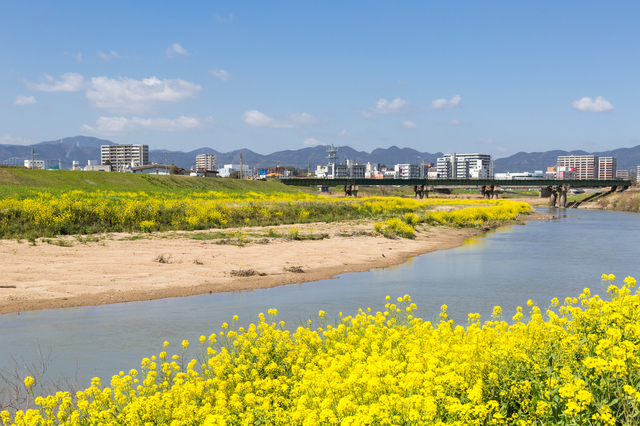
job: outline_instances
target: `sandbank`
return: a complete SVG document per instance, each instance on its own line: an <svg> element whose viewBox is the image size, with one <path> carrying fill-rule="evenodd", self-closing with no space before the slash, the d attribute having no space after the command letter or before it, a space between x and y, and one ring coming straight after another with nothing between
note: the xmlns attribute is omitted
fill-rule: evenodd
<svg viewBox="0 0 640 426"><path fill-rule="evenodd" d="M99 236L98 241L84 242L74 237L61 237L46 242L39 238L33 246L28 241L0 240L0 264L4 265L0 281L0 315L42 309L52 309L179 297L208 293L249 290L328 279L342 273L367 271L373 268L383 268L403 263L409 258L439 250L445 250L462 245L467 239L488 229L457 229L444 227L418 226L415 239L391 239L372 235L373 224L370 220L334 223L318 223L239 229L250 242L240 245L220 243L220 239L201 239L221 230L143 234L111 234ZM292 228L298 228L299 235L328 234L328 238L320 240L296 240L268 237L274 234L290 234ZM534 214L522 218L528 220L552 220L553 215ZM249 270L256 275L239 276ZM67 246L56 245L63 240Z"/></svg>

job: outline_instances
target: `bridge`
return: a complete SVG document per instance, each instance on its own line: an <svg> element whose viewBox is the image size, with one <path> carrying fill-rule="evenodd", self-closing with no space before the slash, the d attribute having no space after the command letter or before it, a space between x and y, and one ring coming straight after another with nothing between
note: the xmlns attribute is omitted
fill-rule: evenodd
<svg viewBox="0 0 640 426"><path fill-rule="evenodd" d="M281 178L280 182L286 185L299 186L315 186L321 188L327 188L331 186L345 186L345 195L357 195L358 186L413 186L417 197L422 198L435 188L445 188L460 187L469 188L474 187L479 189L481 195L488 199L497 198L499 189L503 187L532 188L539 188L541 197L550 197L549 205L555 208L557 200L558 207L566 207L567 192L571 188L610 188L610 191L625 190L631 186L631 181L614 179L568 179L564 180L548 179L515 179L511 180L485 179L464 179L442 178L435 179L415 178L387 178L383 179L349 178Z"/></svg>

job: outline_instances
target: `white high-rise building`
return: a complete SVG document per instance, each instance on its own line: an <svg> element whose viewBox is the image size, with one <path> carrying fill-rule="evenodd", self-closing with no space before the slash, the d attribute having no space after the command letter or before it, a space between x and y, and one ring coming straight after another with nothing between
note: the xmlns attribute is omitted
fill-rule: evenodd
<svg viewBox="0 0 640 426"><path fill-rule="evenodd" d="M218 170L217 169L217 155L205 154L200 154L196 156L196 170L214 171Z"/></svg>
<svg viewBox="0 0 640 426"><path fill-rule="evenodd" d="M114 170L120 171L129 166L143 166L149 164L149 150L148 145L128 144L118 144L116 145L101 145L101 164L104 165L108 160Z"/></svg>
<svg viewBox="0 0 640 426"><path fill-rule="evenodd" d="M477 153L471 154L461 154L451 153L437 159L437 170L439 178L458 178L462 179L469 178L489 178L493 175L491 155L486 154L481 154Z"/></svg>

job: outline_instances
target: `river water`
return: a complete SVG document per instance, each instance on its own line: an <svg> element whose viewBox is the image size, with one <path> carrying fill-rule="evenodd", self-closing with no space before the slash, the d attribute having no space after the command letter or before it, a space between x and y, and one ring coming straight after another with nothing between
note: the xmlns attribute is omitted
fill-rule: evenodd
<svg viewBox="0 0 640 426"><path fill-rule="evenodd" d="M418 306L418 316L427 320L437 320L441 304L448 304L450 318L465 326L468 313L480 313L485 320L489 319L494 306L502 306L505 320L511 318L519 305L526 307L527 299L532 299L542 307L546 307L552 298L577 297L585 286L595 293L602 293L601 274L616 274L619 283L628 275L640 278L638 243L640 239L640 214L569 209L552 211L560 219L504 227L470 239L461 247L419 256L402 265L360 273L342 274L334 279L268 289L88 307L38 311L0 316L0 370L13 357L29 362L36 359L38 350L51 351L55 358L49 371L72 375L78 372L84 380L96 376L107 379L121 370L139 367L141 359L158 353L166 339L171 343L170 350L177 351L182 340L186 339L196 344L199 336L219 332L221 324L236 315L240 316L239 327L257 321L259 313L275 307L279 310L278 320L283 320L293 329L323 309L334 320L340 312L354 316L359 308L371 307L373 311L383 310L386 295L396 298L408 293ZM545 208L536 208L541 213L550 212Z"/></svg>

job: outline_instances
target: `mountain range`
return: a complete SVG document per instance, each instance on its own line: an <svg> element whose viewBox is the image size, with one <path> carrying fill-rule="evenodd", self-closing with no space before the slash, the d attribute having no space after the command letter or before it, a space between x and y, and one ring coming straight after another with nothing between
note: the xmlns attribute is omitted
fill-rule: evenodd
<svg viewBox="0 0 640 426"><path fill-rule="evenodd" d="M240 153L244 163L257 168L272 167L278 165L304 168L327 164L327 154L325 145L292 150L284 150L265 155L259 154L247 149L240 149L223 153L210 148L202 148L188 152L155 150L151 150L149 154L151 162L165 164L165 154L168 162L187 169L195 166L195 157L199 154L216 154L219 167L225 164L239 164ZM100 146L114 144L114 142L86 136L75 136L53 141L46 141L31 145L0 145L0 163L22 165L25 159L30 159L33 151L35 160L48 160L51 166L60 164L62 169L70 169L73 161L78 161L82 166L86 165L88 160L100 160ZM640 145L630 148L621 148L604 152L566 151L558 150L542 152L520 152L508 157L496 159L494 163L494 172L517 172L543 170L556 164L557 157L563 155L596 155L604 157L616 157L618 170L635 170L640 163ZM433 153L423 152L410 148L401 148L394 146L385 149L378 148L369 153L364 151L358 151L348 146L340 146L338 152L338 161L351 160L361 163L380 163L389 166L400 163L435 163L438 157L443 156L441 152Z"/></svg>

